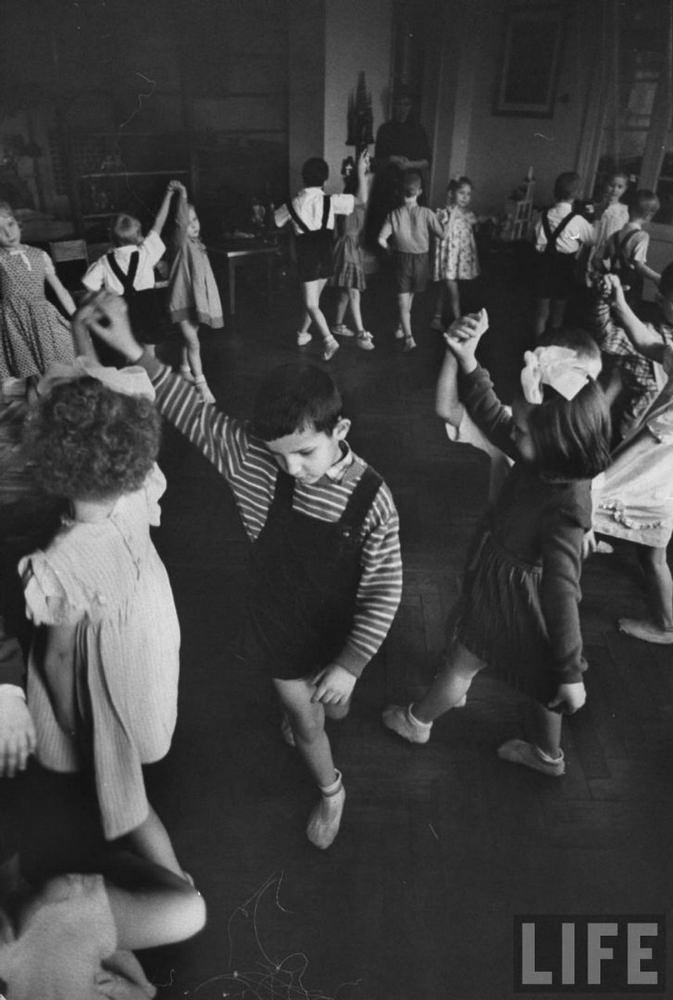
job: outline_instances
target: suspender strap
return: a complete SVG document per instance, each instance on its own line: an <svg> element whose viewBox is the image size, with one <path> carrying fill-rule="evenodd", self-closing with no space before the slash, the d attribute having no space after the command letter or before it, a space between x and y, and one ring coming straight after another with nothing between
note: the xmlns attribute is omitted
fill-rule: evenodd
<svg viewBox="0 0 673 1000"><path fill-rule="evenodd" d="M287 205L288 210L292 219L300 230L304 233L309 233L311 231L304 221L299 217L293 206L291 202L288 202Z"/></svg>
<svg viewBox="0 0 673 1000"><path fill-rule="evenodd" d="M617 244L616 248L619 254L623 255L626 249L628 243L634 235L635 236L640 230L635 229L628 232L621 240L617 239Z"/></svg>
<svg viewBox="0 0 673 1000"><path fill-rule="evenodd" d="M321 230L326 230L329 217L331 204L331 200L329 196L325 195L323 198L323 210L321 226Z"/></svg>
<svg viewBox="0 0 673 1000"><path fill-rule="evenodd" d="M542 224L547 240L546 252L553 252L557 250L556 241L568 225L577 214L572 211L562 219L553 232L549 224L547 211L542 214Z"/></svg>
<svg viewBox="0 0 673 1000"><path fill-rule="evenodd" d="M340 523L345 532L354 538L359 538L366 517L381 486L383 481L380 475L368 465L349 499L340 519Z"/></svg>
<svg viewBox="0 0 673 1000"><path fill-rule="evenodd" d="M128 272L124 273L119 266L114 256L113 252L107 253L106 258L113 273L123 287L123 294L126 296L134 291L134 283L139 264L139 251L133 251L130 256L130 260Z"/></svg>

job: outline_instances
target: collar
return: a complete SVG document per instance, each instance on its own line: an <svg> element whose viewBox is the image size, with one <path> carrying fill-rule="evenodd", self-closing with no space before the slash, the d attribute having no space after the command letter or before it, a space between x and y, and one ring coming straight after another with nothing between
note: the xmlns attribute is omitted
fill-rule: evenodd
<svg viewBox="0 0 673 1000"><path fill-rule="evenodd" d="M557 202L554 206L554 208L559 209L566 209L568 213L573 211L573 203L569 201L563 201Z"/></svg>
<svg viewBox="0 0 673 1000"><path fill-rule="evenodd" d="M113 248L112 251L114 254L118 253L129 254L140 249L140 244L125 244Z"/></svg>
<svg viewBox="0 0 673 1000"><path fill-rule="evenodd" d="M354 456L349 444L345 441L340 441L339 445L341 452L341 456L326 472L324 476L333 481L339 482L344 478L347 471L353 462Z"/></svg>

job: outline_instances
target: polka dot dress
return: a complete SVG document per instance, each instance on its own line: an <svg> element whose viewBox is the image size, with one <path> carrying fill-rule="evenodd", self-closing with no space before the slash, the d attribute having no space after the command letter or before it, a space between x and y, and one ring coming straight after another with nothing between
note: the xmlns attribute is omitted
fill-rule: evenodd
<svg viewBox="0 0 673 1000"><path fill-rule="evenodd" d="M45 298L45 276L54 273L53 263L46 253L38 248L22 245L11 250L0 249L0 378L15 377L21 378L43 373L53 361L68 363L74 361L74 348L69 321Z"/></svg>

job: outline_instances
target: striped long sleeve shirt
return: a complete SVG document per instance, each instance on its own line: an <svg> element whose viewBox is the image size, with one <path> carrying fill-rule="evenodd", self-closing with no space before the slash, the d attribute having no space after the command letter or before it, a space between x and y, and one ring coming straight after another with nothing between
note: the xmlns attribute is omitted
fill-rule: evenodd
<svg viewBox="0 0 673 1000"><path fill-rule="evenodd" d="M262 531L274 496L279 467L263 442L251 434L245 423L220 413L214 406L202 403L190 385L146 355L141 362L150 373L156 392L156 403L163 416L192 442L226 480L232 490L248 538L254 543ZM402 587L402 568L399 538L399 519L389 487L383 482L364 520L361 554L361 572L352 627L343 649L335 661L358 677L380 647L390 628L400 602ZM348 448L342 458L315 484L295 482L293 509L304 515L328 522L338 522L367 464Z"/></svg>

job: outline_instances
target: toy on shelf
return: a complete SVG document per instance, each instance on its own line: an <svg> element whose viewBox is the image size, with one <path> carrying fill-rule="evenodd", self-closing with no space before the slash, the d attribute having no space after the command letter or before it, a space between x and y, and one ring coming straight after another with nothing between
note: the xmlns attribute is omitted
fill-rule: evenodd
<svg viewBox="0 0 673 1000"><path fill-rule="evenodd" d="M529 237L532 224L533 210L533 194L535 186L535 182L532 165L530 166L526 176L523 180L512 192L507 199L505 210L505 218L500 237L503 241L513 241L524 240Z"/></svg>

